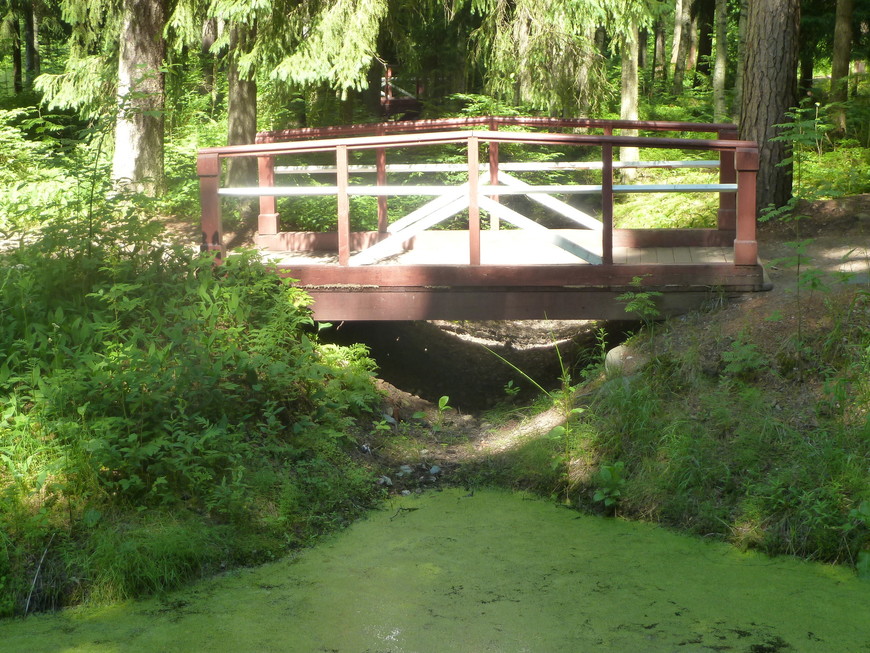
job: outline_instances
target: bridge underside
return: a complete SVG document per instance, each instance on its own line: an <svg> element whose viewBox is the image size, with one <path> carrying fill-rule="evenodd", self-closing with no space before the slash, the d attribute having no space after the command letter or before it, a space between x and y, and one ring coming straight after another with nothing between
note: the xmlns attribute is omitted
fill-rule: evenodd
<svg viewBox="0 0 870 653"><path fill-rule="evenodd" d="M730 258L733 250L718 243L723 235L714 231L706 237L693 229L695 246L667 247L648 239L633 243L625 233L615 239L619 246L613 248L615 264L545 263L559 260L554 252L533 247L525 240L523 256L515 249L500 248L498 262L471 266L459 259L467 258L459 237L448 247L440 246L437 253L419 243L385 265L339 266L329 261L333 255L314 252L270 253L281 274L294 279L313 297L314 318L321 321L360 320L425 320L568 319L626 319L625 304L616 298L626 292L656 291L662 294L654 298L662 316L678 315L726 297L769 289L762 265L734 265ZM426 263L430 257L443 261L446 249L457 259L454 264ZM637 278L643 279L640 287L631 284ZM672 231L669 242L676 240ZM409 259L417 264L404 264Z"/></svg>

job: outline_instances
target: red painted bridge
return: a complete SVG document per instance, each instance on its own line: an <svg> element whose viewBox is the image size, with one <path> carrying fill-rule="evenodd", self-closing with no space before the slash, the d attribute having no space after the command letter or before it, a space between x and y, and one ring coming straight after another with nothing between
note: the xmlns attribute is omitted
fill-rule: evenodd
<svg viewBox="0 0 870 653"><path fill-rule="evenodd" d="M755 199L758 152L756 143L738 140L735 125L514 117L473 118L395 122L260 133L255 144L201 149L198 158L202 211L202 248L225 254L220 209L235 197L259 197L260 209L256 244L283 274L293 278L312 295L314 315L317 320L517 319L626 318L623 306L614 299L642 278L642 288L660 292L659 307L663 314L683 313L715 296L754 292L768 288L757 257ZM622 195L632 193L718 194L715 227L640 229L614 227L614 205ZM300 197L334 196L335 227L327 231L280 231L279 197L285 214L292 214ZM243 188L222 186L222 162L235 157L257 157L259 186ZM708 170L704 183L652 183L661 169ZM360 221L351 198L376 197L377 229L353 229ZM637 147L642 154L635 162L614 160L614 148ZM558 173L560 183L538 183ZM644 136L625 135L626 130L639 130ZM570 201L576 195L586 196L586 202Z"/></svg>

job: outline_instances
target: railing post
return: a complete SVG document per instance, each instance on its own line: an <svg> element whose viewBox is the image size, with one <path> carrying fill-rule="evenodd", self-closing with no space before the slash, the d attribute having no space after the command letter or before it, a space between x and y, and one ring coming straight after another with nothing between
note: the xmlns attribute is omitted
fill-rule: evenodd
<svg viewBox="0 0 870 653"><path fill-rule="evenodd" d="M759 169L759 153L757 148L738 148L734 155L738 186L737 199L736 228L736 238L734 242L734 265L756 265L758 250L756 235L756 193L757 173Z"/></svg>
<svg viewBox="0 0 870 653"><path fill-rule="evenodd" d="M602 147L602 264L607 265L613 265L613 209L614 198L613 187L613 145L605 142Z"/></svg>
<svg viewBox="0 0 870 653"><path fill-rule="evenodd" d="M494 186L498 186L499 152L499 146L498 142L488 142L489 164L489 185ZM491 230L498 230L500 226L498 215L491 214L490 219L490 226ZM498 125L494 119L491 119L489 126L490 131L498 131ZM496 202L500 201L499 195L494 195L490 198Z"/></svg>
<svg viewBox="0 0 870 653"><path fill-rule="evenodd" d="M270 195L266 196L262 195L259 198L258 233L261 235L274 235L278 233L279 227L279 215L276 208L276 197ZM258 179L260 188L273 188L275 184L274 159L272 156L262 156L258 158Z"/></svg>
<svg viewBox="0 0 870 653"><path fill-rule="evenodd" d="M719 193L719 206L717 224L719 230L734 230L736 226L736 213L737 199L735 193ZM736 182L735 157L733 150L722 150L720 153L719 184L732 184ZM719 131L718 136L719 140L736 140L738 136L737 131L733 129Z"/></svg>
<svg viewBox="0 0 870 653"><path fill-rule="evenodd" d="M220 160L218 154L199 154L197 161L197 169L200 185L201 219L202 238L201 247L201 252L215 251L219 260L224 254L220 201L218 193L220 182Z"/></svg>
<svg viewBox="0 0 870 653"><path fill-rule="evenodd" d="M479 164L478 137L471 135L468 139L468 162L469 202L468 211L469 229L470 265L480 265L480 219L478 190L479 186Z"/></svg>
<svg viewBox="0 0 870 653"><path fill-rule="evenodd" d="M348 190L348 154L346 145L337 145L336 150L337 182L337 218L338 256L340 265L347 266L349 262L350 250L350 223L349 216L350 212Z"/></svg>
<svg viewBox="0 0 870 653"><path fill-rule="evenodd" d="M386 148L376 148L376 185L381 186L386 185L387 178L386 171ZM378 195L377 201L378 232L386 235L388 227L387 196L383 195ZM379 136L384 134L384 129L381 125L376 131Z"/></svg>

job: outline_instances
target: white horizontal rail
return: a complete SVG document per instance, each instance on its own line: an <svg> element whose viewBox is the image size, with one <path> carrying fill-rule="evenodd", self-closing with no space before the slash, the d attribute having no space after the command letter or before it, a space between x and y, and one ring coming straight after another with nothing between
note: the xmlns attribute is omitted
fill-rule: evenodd
<svg viewBox="0 0 870 653"><path fill-rule="evenodd" d="M600 161L576 162L505 162L498 165L499 170L512 171L559 171L582 170L601 170L604 164ZM701 160L667 161L613 161L613 168L663 168L667 169L684 168L719 168L719 160ZM384 169L389 173L434 172L438 173L455 172L466 172L468 168L467 164L426 164L387 164ZM297 166L275 166L274 170L275 174L337 174L337 168L333 165L299 165ZM372 174L377 172L376 165L348 165L349 174ZM489 171L489 164L481 164L480 171Z"/></svg>

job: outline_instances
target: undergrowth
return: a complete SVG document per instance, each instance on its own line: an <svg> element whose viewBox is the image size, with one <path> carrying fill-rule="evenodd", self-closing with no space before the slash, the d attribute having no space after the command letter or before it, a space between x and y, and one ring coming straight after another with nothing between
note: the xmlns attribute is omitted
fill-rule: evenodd
<svg viewBox="0 0 870 653"><path fill-rule="evenodd" d="M586 408L571 421L574 434L569 451L556 447L546 433L527 439L513 449L477 463L472 475L478 480L565 497L587 510L658 522L705 537L719 537L744 548L866 567L870 549L870 381L870 291L867 286L848 282L792 307L813 316L797 340L794 315L749 323L733 336L721 325L725 311L702 314L635 335L629 345L636 356L648 362L629 376L613 367L590 368L577 388L573 405ZM568 474L553 474L567 459L570 467Z"/></svg>
<svg viewBox="0 0 870 653"><path fill-rule="evenodd" d="M31 242L0 254L0 341L7 355L0 372L0 617L90 600L116 600L161 591L208 572L267 559L347 521L378 500L371 474L348 457L351 423L379 403L372 381L374 366L363 346L344 348L317 344L306 295L248 253L229 257L223 264L161 243L159 228L128 202L118 199L98 206L92 217L50 221Z"/></svg>

